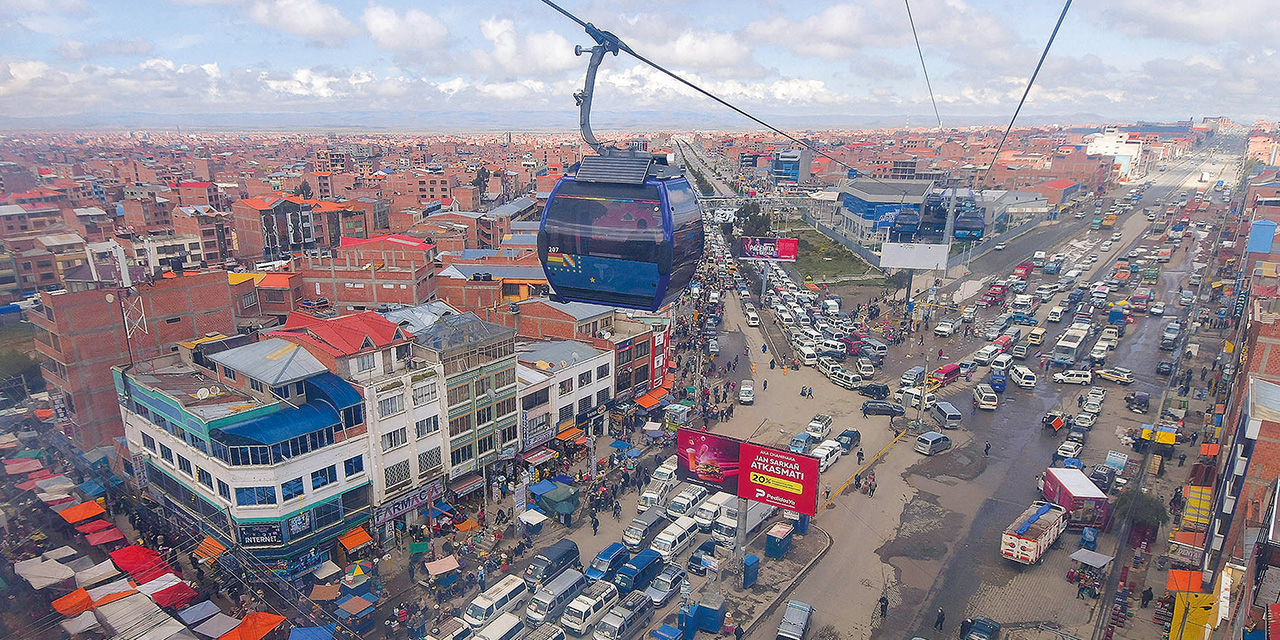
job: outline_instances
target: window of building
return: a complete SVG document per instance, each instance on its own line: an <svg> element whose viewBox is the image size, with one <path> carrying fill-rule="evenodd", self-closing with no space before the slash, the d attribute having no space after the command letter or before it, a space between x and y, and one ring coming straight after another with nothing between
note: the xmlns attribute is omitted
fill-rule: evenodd
<svg viewBox="0 0 1280 640"><path fill-rule="evenodd" d="M405 460L389 466L384 471L386 487L390 489L409 481L410 477L410 462Z"/></svg>
<svg viewBox="0 0 1280 640"><path fill-rule="evenodd" d="M500 389L507 387L516 383L516 374L514 369L505 369L494 373L493 382L495 388Z"/></svg>
<svg viewBox="0 0 1280 640"><path fill-rule="evenodd" d="M450 437L456 436L472 429L472 414L465 414L449 421L450 433Z"/></svg>
<svg viewBox="0 0 1280 640"><path fill-rule="evenodd" d="M172 450L168 447L160 443L159 447L160 451L160 457L170 464L174 463Z"/></svg>
<svg viewBox="0 0 1280 640"><path fill-rule="evenodd" d="M518 436L518 424L513 424L502 429L500 433L500 442L505 445L516 440Z"/></svg>
<svg viewBox="0 0 1280 640"><path fill-rule="evenodd" d="M303 479L300 477L287 481L281 485L281 496L283 501L287 501L304 495Z"/></svg>
<svg viewBox="0 0 1280 640"><path fill-rule="evenodd" d="M423 452L419 454L418 459L419 477L424 478L438 471L442 465L442 456L441 449L437 447Z"/></svg>
<svg viewBox="0 0 1280 640"><path fill-rule="evenodd" d="M483 455L490 451L492 451L494 447L494 434L490 434L477 440L477 451L478 455Z"/></svg>
<svg viewBox="0 0 1280 640"><path fill-rule="evenodd" d="M229 485L225 482L221 480L217 480L217 486L218 494L223 498L229 502L231 499L231 494Z"/></svg>
<svg viewBox="0 0 1280 640"><path fill-rule="evenodd" d="M276 397L283 398L287 398L291 397L291 389L289 385L282 385L284 386L272 387L272 392Z"/></svg>
<svg viewBox="0 0 1280 640"><path fill-rule="evenodd" d="M607 387L598 391L596 395L596 405L602 405L608 402L610 398L609 391L610 391Z"/></svg>
<svg viewBox="0 0 1280 640"><path fill-rule="evenodd" d="M258 300L257 291L255 290L241 295L241 305L243 309L249 309L258 305Z"/></svg>
<svg viewBox="0 0 1280 640"><path fill-rule="evenodd" d="M440 429L438 416L432 416L430 417L421 419L415 422L415 426L416 438L422 438L436 432Z"/></svg>
<svg viewBox="0 0 1280 640"><path fill-rule="evenodd" d="M236 379L235 371L228 367L223 364L222 369L223 376L229 380L235 381Z"/></svg>
<svg viewBox="0 0 1280 640"><path fill-rule="evenodd" d="M578 401L578 413L587 413L592 407L592 399L589 395L588 397L582 398Z"/></svg>
<svg viewBox="0 0 1280 640"><path fill-rule="evenodd" d="M635 367L633 374L634 383L639 384L649 379L649 367L647 364Z"/></svg>
<svg viewBox="0 0 1280 640"><path fill-rule="evenodd" d="M259 392L263 392L265 387L263 383L256 379L251 378L249 381L250 386L253 391Z"/></svg>
<svg viewBox="0 0 1280 640"><path fill-rule="evenodd" d="M337 478L336 469L336 465L331 465L322 469L312 472L311 479L313 489L319 489L323 487L336 482Z"/></svg>
<svg viewBox="0 0 1280 640"><path fill-rule="evenodd" d="M386 452L403 445L407 443L407 428L402 427L381 436L382 450Z"/></svg>
<svg viewBox="0 0 1280 640"><path fill-rule="evenodd" d="M276 504L276 494L275 487L271 486L264 487L236 487L235 492L237 505L241 506L272 505Z"/></svg>
<svg viewBox="0 0 1280 640"><path fill-rule="evenodd" d="M500 419L514 413L516 410L516 397L511 397L497 402L494 406L496 416Z"/></svg>
<svg viewBox="0 0 1280 640"><path fill-rule="evenodd" d="M459 386L448 389L447 394L447 403L451 407L471 399L470 390L470 385L464 385Z"/></svg>
<svg viewBox="0 0 1280 640"><path fill-rule="evenodd" d="M344 477L348 478L363 472L364 471L362 454L344 461Z"/></svg>
<svg viewBox="0 0 1280 640"><path fill-rule="evenodd" d="M357 371L360 372L370 371L376 366L376 355L371 353L358 356L356 361L357 363Z"/></svg>
<svg viewBox="0 0 1280 640"><path fill-rule="evenodd" d="M142 442L145 448L153 452L157 451L156 450L156 442L153 437L144 433L141 434Z"/></svg>
<svg viewBox="0 0 1280 640"><path fill-rule="evenodd" d="M203 469L197 468L197 479L200 484L212 489L213 487L213 480L211 474Z"/></svg>
<svg viewBox="0 0 1280 640"><path fill-rule="evenodd" d="M474 458L473 447L471 444L451 450L451 462L453 466L460 466L465 462Z"/></svg>
<svg viewBox="0 0 1280 640"><path fill-rule="evenodd" d="M578 379L578 386L581 387L588 385L592 382L592 374L589 370L583 372L579 374Z"/></svg>
<svg viewBox="0 0 1280 640"><path fill-rule="evenodd" d="M341 500L335 500L319 506L313 510L313 521L315 530L321 530L342 520Z"/></svg>
<svg viewBox="0 0 1280 640"><path fill-rule="evenodd" d="M545 388L524 395L521 399L521 405L524 410L530 410L549 402L549 389Z"/></svg>
<svg viewBox="0 0 1280 640"><path fill-rule="evenodd" d="M415 407L424 405L428 403L433 402L437 399L437 387L435 382L429 382L414 386L412 392L413 402Z"/></svg>
<svg viewBox="0 0 1280 640"><path fill-rule="evenodd" d="M571 393L574 388L574 384L572 379L564 380L559 383L559 394L564 395Z"/></svg>
<svg viewBox="0 0 1280 640"><path fill-rule="evenodd" d="M488 377L481 377L475 381L474 385L475 387L475 397L480 398L491 389L493 388L492 379Z"/></svg>
<svg viewBox="0 0 1280 640"><path fill-rule="evenodd" d="M626 349L617 351L615 360L617 365L624 365L631 362L633 358L633 354L631 349Z"/></svg>
<svg viewBox="0 0 1280 640"><path fill-rule="evenodd" d="M483 426L493 421L493 410L492 405L488 407L484 407L476 410L476 424L479 426Z"/></svg>
<svg viewBox="0 0 1280 640"><path fill-rule="evenodd" d="M379 417L384 418L404 411L403 395L398 394L396 395L379 399L378 403Z"/></svg>
<svg viewBox="0 0 1280 640"><path fill-rule="evenodd" d="M193 475L193 469L190 460L178 454L177 459L177 465L180 471L181 471L189 476Z"/></svg>
<svg viewBox="0 0 1280 640"><path fill-rule="evenodd" d="M650 343L646 341L647 342L640 342L635 344L633 348L634 356L637 359L649 356L650 354Z"/></svg>
<svg viewBox="0 0 1280 640"><path fill-rule="evenodd" d="M563 406L559 410L559 422L563 422L572 419L574 416L574 408L573 403Z"/></svg>
<svg viewBox="0 0 1280 640"><path fill-rule="evenodd" d="M625 370L621 371L618 371L615 378L616 380L616 388L619 393L630 390L631 387L632 375L629 370Z"/></svg>

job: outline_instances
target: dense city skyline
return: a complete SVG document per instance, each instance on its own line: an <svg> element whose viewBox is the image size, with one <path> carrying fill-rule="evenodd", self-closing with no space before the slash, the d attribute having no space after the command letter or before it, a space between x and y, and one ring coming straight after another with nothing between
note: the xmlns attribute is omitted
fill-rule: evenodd
<svg viewBox="0 0 1280 640"><path fill-rule="evenodd" d="M0 47L0 126L19 129L45 126L259 128L358 128L414 130L572 129L572 93L579 88L586 59L573 56L573 45L590 43L581 30L540 3L527 1L464 5L306 0L200 0L88 3L81 0L7 0L0 4L0 20L9 35ZM617 34L637 50L749 110L782 119L788 127L932 125L932 110L903 4L881 0L865 3L818 3L795 8L759 1L726 13L718 3L574 3L567 8ZM1184 1L1157 6L1149 0L1126 0L1103 7L1073 6L1023 113L1030 122L1096 122L1131 119L1170 120L1224 113L1244 122L1274 114L1261 88L1277 67L1276 55L1263 37L1273 21L1256 0L1227 0L1206 8ZM916 2L911 7L944 125L999 124L1011 114L1061 6L1026 7L1001 0L966 2ZM605 126L749 128L746 120L675 85L625 56L607 61L601 72L597 110Z"/></svg>

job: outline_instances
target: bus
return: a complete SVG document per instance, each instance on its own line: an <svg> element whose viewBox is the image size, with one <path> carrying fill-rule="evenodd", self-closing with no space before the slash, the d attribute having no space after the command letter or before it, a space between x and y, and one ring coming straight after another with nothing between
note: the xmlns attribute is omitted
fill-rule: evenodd
<svg viewBox="0 0 1280 640"><path fill-rule="evenodd" d="M1129 298L1130 306L1136 311L1148 311L1153 297L1152 289L1145 287L1140 287Z"/></svg>
<svg viewBox="0 0 1280 640"><path fill-rule="evenodd" d="M1066 331L1056 344L1053 351L1052 362L1057 365L1068 367L1074 364L1081 356L1088 333L1085 329L1073 328Z"/></svg>

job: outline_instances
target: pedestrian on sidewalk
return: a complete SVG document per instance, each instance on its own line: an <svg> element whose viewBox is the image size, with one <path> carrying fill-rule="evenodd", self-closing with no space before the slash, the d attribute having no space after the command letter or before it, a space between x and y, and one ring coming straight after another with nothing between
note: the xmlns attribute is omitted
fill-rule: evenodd
<svg viewBox="0 0 1280 640"><path fill-rule="evenodd" d="M984 451L984 457L988 457L991 449L991 443L988 441L985 442Z"/></svg>
<svg viewBox="0 0 1280 640"><path fill-rule="evenodd" d="M1154 596L1153 592L1150 586L1147 586L1141 593L1141 608L1148 608L1149 605Z"/></svg>
<svg viewBox="0 0 1280 640"><path fill-rule="evenodd" d="M877 485L873 480L869 485L868 490L868 498L874 497L875 490Z"/></svg>
<svg viewBox="0 0 1280 640"><path fill-rule="evenodd" d="M933 627L936 630L942 630L944 626L945 618L945 613L943 609L939 608Z"/></svg>
<svg viewBox="0 0 1280 640"><path fill-rule="evenodd" d="M886 596L882 594L878 601L880 616L882 620L887 619L887 610L889 602Z"/></svg>
<svg viewBox="0 0 1280 640"><path fill-rule="evenodd" d="M598 534L599 520L593 513L591 516L591 524L593 532L593 536Z"/></svg>
<svg viewBox="0 0 1280 640"><path fill-rule="evenodd" d="M831 489L831 484L827 483L824 488L825 499L829 500L830 499Z"/></svg>
<svg viewBox="0 0 1280 640"><path fill-rule="evenodd" d="M862 465L864 460L864 453L861 447L857 451L857 460L859 465Z"/></svg>

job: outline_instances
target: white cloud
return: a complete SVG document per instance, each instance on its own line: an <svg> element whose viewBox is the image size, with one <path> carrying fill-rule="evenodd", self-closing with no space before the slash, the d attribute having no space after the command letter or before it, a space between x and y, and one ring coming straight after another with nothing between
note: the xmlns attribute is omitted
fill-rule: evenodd
<svg viewBox="0 0 1280 640"><path fill-rule="evenodd" d="M358 28L343 15L339 9L331 5L315 0L256 0L248 6L247 14L255 22L263 26L304 36L310 44L326 47L341 46Z"/></svg>
<svg viewBox="0 0 1280 640"><path fill-rule="evenodd" d="M1099 5L1104 22L1129 34L1183 43L1188 42L1216 45L1228 40L1237 41L1255 38L1271 39L1280 28L1280 15L1273 0L1215 0L1211 3L1200 0L1116 0Z"/></svg>
<svg viewBox="0 0 1280 640"><path fill-rule="evenodd" d="M65 58L77 60L102 56L144 56L152 53L152 44L139 37L127 40L118 38L111 38L94 43L87 43L74 40L60 40L58 48L58 54Z"/></svg>
<svg viewBox="0 0 1280 640"><path fill-rule="evenodd" d="M417 9L409 9L402 15L393 8L376 5L370 5L362 14L362 21L374 42L379 48L392 51L425 51L437 49L445 45L449 36L449 28L436 17Z"/></svg>
<svg viewBox="0 0 1280 640"><path fill-rule="evenodd" d="M518 32L514 20L491 18L480 22L481 36L492 44L489 51L473 51L473 57L479 69L504 81L513 81L531 76L545 76L559 74L571 69L585 67L586 61L574 55L574 44L556 32Z"/></svg>

